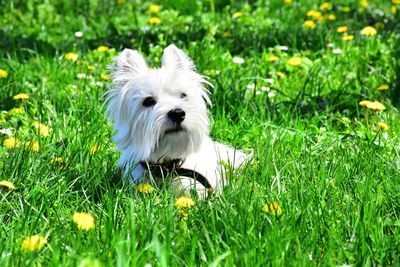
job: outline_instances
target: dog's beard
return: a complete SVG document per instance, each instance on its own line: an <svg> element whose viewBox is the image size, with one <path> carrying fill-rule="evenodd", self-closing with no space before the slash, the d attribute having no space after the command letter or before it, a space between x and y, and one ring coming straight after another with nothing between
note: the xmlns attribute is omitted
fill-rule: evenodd
<svg viewBox="0 0 400 267"><path fill-rule="evenodd" d="M197 130L192 129L188 129L184 126L178 126L173 128L167 129L160 137L155 147L148 160L154 162L162 162L174 159L182 159L186 158L190 154L196 152L200 147L204 136L207 136L207 133L203 133L197 129Z"/></svg>

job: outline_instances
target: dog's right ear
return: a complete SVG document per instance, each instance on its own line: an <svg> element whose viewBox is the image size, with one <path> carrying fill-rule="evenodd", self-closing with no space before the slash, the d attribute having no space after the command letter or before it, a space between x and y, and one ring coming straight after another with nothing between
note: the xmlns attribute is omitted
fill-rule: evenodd
<svg viewBox="0 0 400 267"><path fill-rule="evenodd" d="M147 70L147 65L145 60L142 55L140 55L138 51L129 49L124 49L114 60L113 64L110 67L111 75L110 75L114 82L124 84L131 79L138 75L138 74Z"/></svg>
<svg viewBox="0 0 400 267"><path fill-rule="evenodd" d="M190 70L194 71L195 70L195 66L193 62L186 53L182 50L178 48L173 44L172 44L165 48L164 51L162 58L162 65L166 67L173 68L180 70Z"/></svg>

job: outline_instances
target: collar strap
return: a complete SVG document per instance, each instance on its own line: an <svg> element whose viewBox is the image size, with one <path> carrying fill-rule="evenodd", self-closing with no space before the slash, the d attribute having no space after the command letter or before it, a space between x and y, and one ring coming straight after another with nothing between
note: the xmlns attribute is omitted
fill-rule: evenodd
<svg viewBox="0 0 400 267"><path fill-rule="evenodd" d="M161 163L140 162L140 165L145 169L149 171L154 175L158 177L169 176L167 175L175 174L175 175L188 177L193 179L201 184L210 191L213 191L213 189L207 178L198 172L194 170L183 168L181 166L184 162L180 159L177 159L170 161L160 164Z"/></svg>

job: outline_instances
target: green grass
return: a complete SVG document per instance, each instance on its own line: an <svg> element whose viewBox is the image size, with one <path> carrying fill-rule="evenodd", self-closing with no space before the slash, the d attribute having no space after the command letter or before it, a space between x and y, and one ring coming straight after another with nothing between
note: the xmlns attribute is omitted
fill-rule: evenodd
<svg viewBox="0 0 400 267"><path fill-rule="evenodd" d="M279 0L242 2L234 1L159 1L161 24L148 25L150 3L143 1L54 1L8 1L0 10L0 68L9 74L0 80L0 129L21 141L18 148L6 148L4 142L9 136L0 133L0 179L13 182L17 190L0 189L0 266L143 266L149 263L153 266L205 266L370 265L400 265L400 140L399 108L400 100L400 5L395 15L390 1L370 1L367 9L359 8L359 1L336 1L329 11L322 11L323 15L336 14L336 21L323 20L312 30L303 28L307 10L318 10L322 2L300 0L288 5ZM127 192L115 167L119 154L111 140L112 130L105 115L101 97L107 88L108 80L103 79L112 58L126 46L141 51L153 66L158 66L164 47L173 42L184 49L195 62L200 73L207 75L215 86L212 90L212 138L235 146L255 148L255 158L251 165L228 177L231 182L221 195L199 201L182 217L174 205L175 197L167 187L156 188L152 194L144 195L136 191ZM72 221L72 215L80 210L94 215L96 228L88 232L80 231ZM26 253L21 247L23 239L34 234L44 235L49 242L39 251ZM364 99L381 101L387 109L376 113L358 105ZM335 29L346 24L355 40L346 43ZM278 202L282 210L281 216L262 211L263 205ZM50 128L49 137L40 136L32 125L38 121ZM379 33L367 38L359 33L367 25L375 26ZM286 63L293 55L302 58L301 66L291 66ZM66 60L64 55L73 51L80 57L77 62ZM17 101L12 98L19 93L29 94L29 100ZM32 151L26 143L38 141L39 152ZM233 62L234 55L246 60L241 66ZM343 51L340 55L333 53L328 43ZM60 166L51 162L57 156L65 161ZM376 124L382 121L390 127L386 132ZM101 44L111 48L106 52L96 51ZM271 54L280 57L276 63L268 60ZM389 85L387 92L376 89L383 84ZM240 10L244 15L235 19L231 15ZM75 31L83 31L83 38L74 37ZM278 46L289 46L289 51L281 51ZM10 110L23 107L21 114ZM351 8L350 12L340 11L347 6Z"/></svg>

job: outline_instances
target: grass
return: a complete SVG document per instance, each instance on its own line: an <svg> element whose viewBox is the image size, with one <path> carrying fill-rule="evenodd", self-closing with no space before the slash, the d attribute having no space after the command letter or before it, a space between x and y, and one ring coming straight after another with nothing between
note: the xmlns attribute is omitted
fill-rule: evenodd
<svg viewBox="0 0 400 267"><path fill-rule="evenodd" d="M105 1L45 2L30 0L8 2L0 12L0 68L9 74L0 80L0 180L10 181L17 187L13 191L0 186L0 265L91 266L187 266L344 265L400 265L400 129L398 109L400 102L400 61L399 6L389 1L370 1L367 8L360 7L359 1L335 1L328 10L320 10L321 2L300 0L287 4L280 0L244 2L234 1L160 1L160 12L149 14L149 3L140 1ZM255 148L255 160L250 166L228 177L231 181L222 195L203 200L195 199L195 205L183 215L174 204L176 199L165 186L149 194L126 190L115 168L119 154L111 140L112 130L105 116L101 98L107 87L107 66L115 55L126 46L142 52L153 66L158 65L163 48L173 42L185 50L195 62L200 73L207 75L215 86L211 96L212 138L235 146ZM89 232L79 230L72 220L73 213L82 211L93 214L96 226ZM42 249L29 252L20 247L24 239L35 234L43 235L48 240ZM360 100L380 101L387 108L383 111L374 111L359 105ZM354 40L345 43L336 28L347 25ZM364 36L359 32L369 24L377 29L377 36ZM49 127L49 136L42 136L34 126L35 121ZM262 211L264 206L277 202L283 213ZM308 18L306 14L312 9L321 11L325 19ZM16 137L20 142L18 147L6 148L6 139ZM316 20L316 29L306 29L302 24L308 19ZM292 66L287 63L294 55L301 58L300 66ZM152 16L160 18L161 24L150 25L147 20ZM67 52L77 53L78 61L66 60ZM13 100L18 93L28 93L28 100ZM234 64L234 56L245 59L242 65ZM32 142L38 142L39 151L32 151ZM385 122L390 129L381 128L377 122ZM335 14L336 20L327 20L328 14ZM84 32L80 39L73 34L78 31ZM377 90L382 85L387 85L388 91ZM108 51L99 51L101 45L108 46ZM273 54L279 58L276 62L269 60Z"/></svg>

